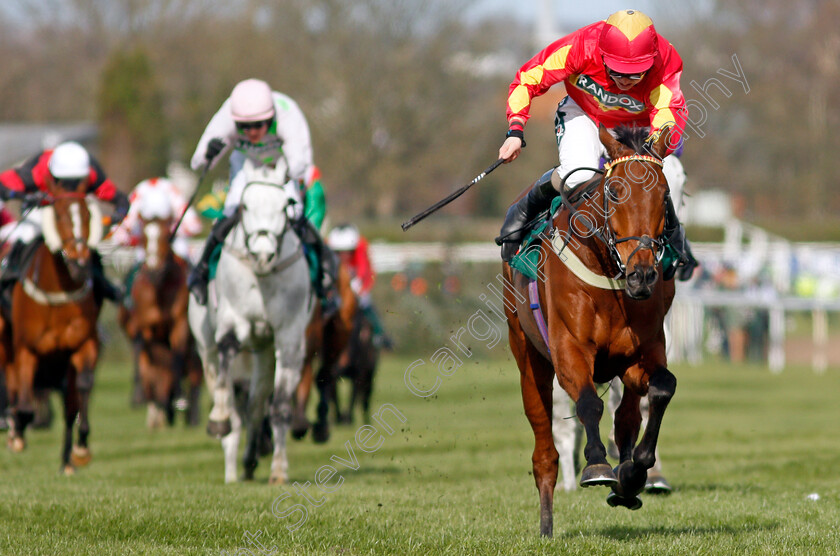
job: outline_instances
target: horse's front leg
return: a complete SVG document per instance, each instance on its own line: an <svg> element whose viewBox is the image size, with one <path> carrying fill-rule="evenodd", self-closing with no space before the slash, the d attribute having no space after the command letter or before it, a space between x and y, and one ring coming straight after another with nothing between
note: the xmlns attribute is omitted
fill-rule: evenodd
<svg viewBox="0 0 840 556"><path fill-rule="evenodd" d="M648 390L649 410L648 421L642 438L633 454L633 462L646 470L653 467L655 462L655 453L660 429L664 413L675 392L677 381L675 376L665 367L658 367L650 377Z"/></svg>
<svg viewBox="0 0 840 556"><path fill-rule="evenodd" d="M218 372L216 378L213 393L213 403L208 422L207 431L210 436L220 439L229 434L232 429L230 418L233 393L231 377L231 369L234 360L241 347L240 341L233 330L228 330L217 342L219 358Z"/></svg>
<svg viewBox="0 0 840 556"><path fill-rule="evenodd" d="M8 444L11 450L16 453L22 452L25 448L25 430L34 418L34 377L38 362L37 355L25 346L19 346L13 364L13 380L8 380L13 402L13 425L10 429L8 440Z"/></svg>
<svg viewBox="0 0 840 556"><path fill-rule="evenodd" d="M621 463L617 469L618 483L607 500L613 506L619 505L634 509L641 507L641 500L637 495L644 489L648 470L654 466L657 440L664 412L676 389L676 377L664 367L657 367L648 379L648 396L650 407L648 422L643 437L634 451L633 444L641 422L641 415L639 407L641 383L646 375L642 372L635 374L641 377L638 381L626 384L622 402L617 413L616 436L622 456ZM625 438L620 440L619 426L629 430L624 432ZM632 460L625 454L632 449ZM620 412L626 402L627 408L625 412ZM628 420L627 424L621 423L624 418ZM633 376L626 372L624 376Z"/></svg>
<svg viewBox="0 0 840 556"><path fill-rule="evenodd" d="M304 357L305 341L301 332L297 342L275 336L275 345L280 347L275 350L275 362L274 387L270 407L270 419L274 448L269 483L274 484L284 484L288 478L288 463L286 455L286 436L291 424L292 412L292 400L300 380Z"/></svg>
<svg viewBox="0 0 840 556"><path fill-rule="evenodd" d="M247 429L246 444L243 459L244 472L243 480L253 480L254 472L258 465L259 449L259 443L262 437L266 403L272 390L274 376L273 359L270 348L251 355L252 364L251 381L249 386L248 399L245 409L247 413Z"/></svg>
<svg viewBox="0 0 840 556"><path fill-rule="evenodd" d="M72 447L71 460L73 465L79 467L87 465L91 459L91 453L87 443L90 430L89 417L88 418L90 397L94 383L94 370L98 359L99 343L97 338L91 337L83 343L81 347L70 357L70 363L75 370L75 380L79 401L79 416L78 443Z"/></svg>
<svg viewBox="0 0 840 556"><path fill-rule="evenodd" d="M169 402L170 406L169 411L172 411L171 405L184 396L182 388L183 381L187 374L187 368L190 343L189 326L186 313L184 313L175 316L171 330L169 332L169 344L172 355L172 386L170 389Z"/></svg>
<svg viewBox="0 0 840 556"><path fill-rule="evenodd" d="M576 404L576 414L586 434L586 441L583 452L586 464L581 473L580 483L582 487L614 485L617 481L613 471L606 458L606 449L600 437L600 420L603 414L604 404L598 395L592 378L594 362L594 356L583 352L574 345L563 345L559 343L552 345L552 353L559 383Z"/></svg>
<svg viewBox="0 0 840 556"><path fill-rule="evenodd" d="M614 415L614 433L616 446L618 450L620 464L632 458L633 450L637 441L640 428L641 419L640 406L640 396L634 392L629 388L625 388L621 396L620 401Z"/></svg>

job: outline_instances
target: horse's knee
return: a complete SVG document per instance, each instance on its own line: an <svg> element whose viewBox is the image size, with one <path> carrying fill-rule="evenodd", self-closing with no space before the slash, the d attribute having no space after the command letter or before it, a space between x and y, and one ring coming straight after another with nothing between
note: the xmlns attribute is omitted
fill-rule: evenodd
<svg viewBox="0 0 840 556"><path fill-rule="evenodd" d="M235 332L232 330L226 333L218 342L218 350L224 357L232 359L240 349L241 345L236 336Z"/></svg>
<svg viewBox="0 0 840 556"><path fill-rule="evenodd" d="M81 392L89 392L92 390L94 381L94 374L92 369L88 369L86 368L77 374L76 379L76 385L77 389Z"/></svg>
<svg viewBox="0 0 840 556"><path fill-rule="evenodd" d="M600 421L603 413L604 405L603 401L598 397L594 391L588 390L584 390L581 394L576 404L576 413L578 417L583 423Z"/></svg>
<svg viewBox="0 0 840 556"><path fill-rule="evenodd" d="M664 403L668 403L675 393L677 381L675 375L663 367L659 372L653 374L649 381L649 387L648 394L649 400L652 405L656 405Z"/></svg>

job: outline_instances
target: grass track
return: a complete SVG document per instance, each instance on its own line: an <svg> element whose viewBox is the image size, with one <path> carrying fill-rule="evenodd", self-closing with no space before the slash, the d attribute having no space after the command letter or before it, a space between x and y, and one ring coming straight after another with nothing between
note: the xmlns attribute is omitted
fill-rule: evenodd
<svg viewBox="0 0 840 556"><path fill-rule="evenodd" d="M340 470L345 482L310 511L306 523L292 533L284 527L294 519L278 519L271 513L272 501L284 491L294 495L279 506L282 510L301 500L290 487L268 487L268 460L262 460L254 484L223 485L221 448L202 431L182 428L152 433L144 429L144 412L128 410L129 367L118 363L103 364L98 373L92 412L93 464L70 479L58 475L61 427L28 433L29 449L19 456L0 450L0 551L1 555L220 554L261 554L253 545L248 553L243 533L262 531L259 541L277 554L763 554L840 554L840 432L840 371L833 369L821 377L804 368L789 368L778 376L758 367L735 367L722 364L675 368L680 384L663 426L661 449L666 474L677 490L671 497L644 497L644 507L635 513L606 506L606 488L556 493L554 540L538 538L538 500L530 470L532 436L519 399L518 372L509 358L470 362L444 381L436 395L426 400L412 396L402 381L404 370L414 358L389 357L382 363L373 408L390 402L407 418L374 454L355 449L359 470ZM331 455L348 457L343 444L352 440L356 427L336 429L329 444L289 443L291 481L314 483L315 470L330 463ZM421 367L415 376L431 381L430 367ZM819 493L819 501L806 499L809 493Z"/></svg>

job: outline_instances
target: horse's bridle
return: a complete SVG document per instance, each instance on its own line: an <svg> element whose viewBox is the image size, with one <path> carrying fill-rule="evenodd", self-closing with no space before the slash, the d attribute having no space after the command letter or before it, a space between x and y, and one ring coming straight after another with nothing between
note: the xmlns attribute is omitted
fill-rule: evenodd
<svg viewBox="0 0 840 556"><path fill-rule="evenodd" d="M622 275L626 275L626 269L632 258L640 251L646 249L651 250L657 263L661 261L664 254L665 244L661 239L655 239L647 235L637 236L628 236L617 238L610 224L609 200L611 195L609 189L609 183L608 179L614 167L619 164L632 161L645 161L663 167L663 162L659 159L645 154L633 154L615 159L606 163L603 170L592 168L577 168L566 174L561 181L560 188L561 203L570 211L572 217L579 212L577 208L580 203L575 203L568 198L565 185L567 179L575 172L585 170L603 174L602 187L604 225L597 227L591 224L588 218L579 219L591 234L602 242L607 248L610 258L616 265ZM617 248L618 244L634 240L639 242L638 246L632 251L624 262ZM565 244L572 238L569 234ZM587 192L581 192L581 196Z"/></svg>
<svg viewBox="0 0 840 556"><path fill-rule="evenodd" d="M239 225L244 236L244 243L246 254L250 259L251 253L250 243L254 238L275 236L277 243L275 255L279 260L280 253L282 249L283 239L290 227L291 218L287 217L285 221L283 229L277 234L273 234L271 231L264 229L249 231L246 226L244 220L240 215ZM249 182L243 189L242 198L244 199L245 190L250 186L258 184L263 185L267 185L283 189L284 186L269 182ZM245 204L241 203L238 209L240 213L246 210ZM284 212L288 206L293 202L290 197L283 208Z"/></svg>

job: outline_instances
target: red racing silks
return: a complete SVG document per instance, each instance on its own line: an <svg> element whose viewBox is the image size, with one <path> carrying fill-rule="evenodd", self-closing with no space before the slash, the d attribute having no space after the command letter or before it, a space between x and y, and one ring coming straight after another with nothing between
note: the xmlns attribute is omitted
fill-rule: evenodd
<svg viewBox="0 0 840 556"><path fill-rule="evenodd" d="M659 50L653 65L640 82L627 91L621 91L607 73L598 44L604 21L599 21L559 39L537 54L520 68L510 86L507 102L507 116L510 129L523 129L528 119L532 99L544 93L553 85L563 82L567 93L597 124L603 123L609 129L623 124L650 127L654 138L667 125L673 126L676 134L671 137L670 145L677 146L686 122L687 114L684 97L680 89L682 61L675 48L663 36L658 36Z"/></svg>

